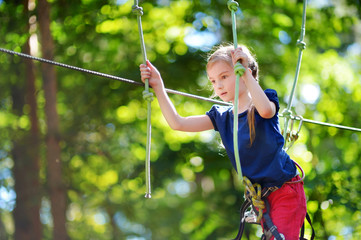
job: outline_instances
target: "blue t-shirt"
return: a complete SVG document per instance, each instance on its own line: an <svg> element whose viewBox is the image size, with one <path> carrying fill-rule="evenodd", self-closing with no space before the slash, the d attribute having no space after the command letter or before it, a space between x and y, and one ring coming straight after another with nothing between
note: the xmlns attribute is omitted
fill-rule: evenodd
<svg viewBox="0 0 361 240"><path fill-rule="evenodd" d="M284 139L280 131L278 116L279 107L279 103L276 90L268 89L264 91L269 100L275 103L276 107L276 113L271 119L264 119L255 110L255 138L251 146L247 116L247 111L243 112L238 115L238 142L242 173L250 179L252 183L259 183L263 187L270 187L274 186L281 187L283 183L293 178L296 174L296 169L295 165L283 148L284 143ZM233 107L214 105L206 114L210 117L215 130L219 132L229 158L234 168L237 169L235 159L233 145Z"/></svg>

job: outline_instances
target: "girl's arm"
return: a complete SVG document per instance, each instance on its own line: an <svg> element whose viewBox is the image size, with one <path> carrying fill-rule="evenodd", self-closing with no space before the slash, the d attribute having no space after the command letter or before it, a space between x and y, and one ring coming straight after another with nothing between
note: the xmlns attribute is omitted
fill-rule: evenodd
<svg viewBox="0 0 361 240"><path fill-rule="evenodd" d="M276 104L269 100L264 91L252 75L252 71L248 67L248 57L242 50L242 48L237 48L232 55L234 64L240 60L243 66L247 69L244 74L241 78L244 82L252 98L252 101L261 117L266 118L272 118L276 113Z"/></svg>
<svg viewBox="0 0 361 240"><path fill-rule="evenodd" d="M203 115L184 117L180 116L176 110L173 104L166 93L163 81L159 72L148 60L147 65L143 64L140 65L141 77L143 83L147 78L150 85L153 89L157 97L162 113L170 127L175 130L190 132L197 132L202 131L209 130L214 128L212 123L210 119L207 115Z"/></svg>
<svg viewBox="0 0 361 240"><path fill-rule="evenodd" d="M274 102L270 101L264 92L264 91L258 83L253 77L250 68L248 72L247 69L242 77L251 95L252 99L252 101L261 117L266 118L271 118L275 115L276 111L276 107Z"/></svg>

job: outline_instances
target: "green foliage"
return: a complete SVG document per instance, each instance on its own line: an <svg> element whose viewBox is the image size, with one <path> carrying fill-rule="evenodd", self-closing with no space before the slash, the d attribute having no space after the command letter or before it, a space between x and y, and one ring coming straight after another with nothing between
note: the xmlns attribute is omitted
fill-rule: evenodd
<svg viewBox="0 0 361 240"><path fill-rule="evenodd" d="M156 101L152 102L152 142L151 159L152 199L144 199L145 185L144 165L146 134L146 105L142 98L142 88L57 67L58 85L58 111L61 119L62 159L64 177L68 190L67 226L71 239L228 239L236 236L239 220L238 211L243 199L243 190L220 143L218 135L212 131L203 133L183 133L172 131L165 122ZM293 110L305 118L360 128L361 80L360 35L360 4L346 1L320 6L317 1L311 1L307 9L306 38L307 48L304 53L299 82ZM299 139L290 151L291 156L302 165L306 173L305 188L308 199L308 207L319 239L361 239L360 191L361 167L360 133L304 123ZM60 1L51 1L51 28L55 43L55 60L80 67L137 80L139 76L138 65L142 62L136 18L131 12L132 1ZM215 35L216 43L232 40L230 14L224 1L148 1L140 3L144 11L142 18L148 57L161 71L166 87L208 97L210 94L204 70L206 53L211 46L197 47L196 42L186 43L185 37L193 33ZM260 64L262 87L277 89L283 109L293 81L298 51L295 45L300 33L302 6L301 1L269 0L260 2L254 1L240 1L241 10L237 13L240 42L252 47ZM11 88L15 86L23 87L23 60L0 53L0 98L0 180L1 186L9 190L13 187L11 175L4 174L11 169L11 138L22 131L30 130L26 108L23 116L18 119L12 114ZM6 1L0 1L0 7L2 26L0 30L0 46L18 51L29 36L24 25L21 7ZM180 96L170 95L181 115L204 114L212 104ZM45 196L43 209L44 239L50 239L51 222ZM39 121L44 131L44 95L38 82ZM11 236L14 228L8 220L11 208L4 208L0 201L2 223L7 221L6 230ZM246 226L245 233L250 240L260 236L260 226ZM44 183L46 174L41 176Z"/></svg>

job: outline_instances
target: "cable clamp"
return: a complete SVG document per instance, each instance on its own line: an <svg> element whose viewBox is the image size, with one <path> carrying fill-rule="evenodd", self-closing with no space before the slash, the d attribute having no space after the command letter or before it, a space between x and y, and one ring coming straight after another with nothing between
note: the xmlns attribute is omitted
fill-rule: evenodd
<svg viewBox="0 0 361 240"><path fill-rule="evenodd" d="M306 43L304 41L298 40L297 41L296 46L302 50L306 49Z"/></svg>
<svg viewBox="0 0 361 240"><path fill-rule="evenodd" d="M132 8L132 12L134 13L138 16L142 16L143 14L143 8L137 5L133 5Z"/></svg>
<svg viewBox="0 0 361 240"><path fill-rule="evenodd" d="M234 1L235 0L231 0L227 2L227 5L230 11L235 11L235 12L237 11L239 6L238 2Z"/></svg>

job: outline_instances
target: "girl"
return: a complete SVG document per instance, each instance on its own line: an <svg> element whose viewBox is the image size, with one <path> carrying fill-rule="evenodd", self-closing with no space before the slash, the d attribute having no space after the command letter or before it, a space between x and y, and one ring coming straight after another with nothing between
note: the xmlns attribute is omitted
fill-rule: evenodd
<svg viewBox="0 0 361 240"><path fill-rule="evenodd" d="M258 82L258 64L246 46L242 46L235 49L231 46L220 46L208 57L207 74L216 95L226 102L230 102L234 104L236 76L233 67L239 60L246 70L240 80L238 93L239 97L238 109L239 127L238 132L239 144L239 152L243 175L250 179L252 183L259 183L263 188L274 187L280 188L271 193L267 198L270 205L269 214L274 224L287 240L294 240L299 239L300 229L306 214L306 203L303 182L292 184L288 182L299 179L295 165L283 148L284 140L279 128L278 116L279 104L276 91L269 89L263 91ZM195 132L213 129L219 132L229 158L234 168L236 169L233 146L233 107L215 105L204 115L184 117L180 116L167 95L160 73L148 60L146 65L140 65L141 78L144 83L147 78L157 97L162 112L167 122L172 129L182 131Z"/></svg>

